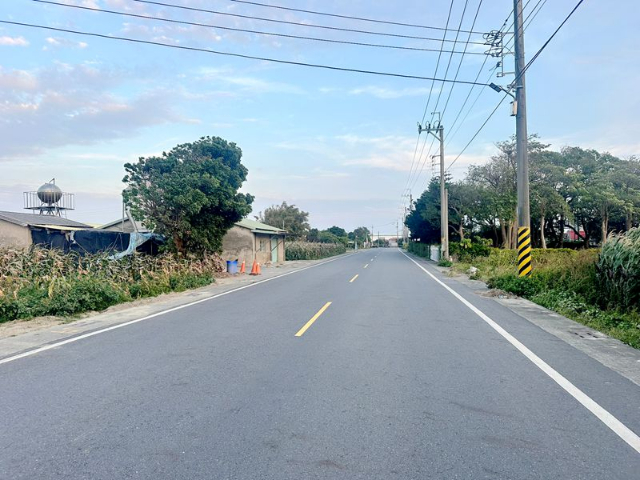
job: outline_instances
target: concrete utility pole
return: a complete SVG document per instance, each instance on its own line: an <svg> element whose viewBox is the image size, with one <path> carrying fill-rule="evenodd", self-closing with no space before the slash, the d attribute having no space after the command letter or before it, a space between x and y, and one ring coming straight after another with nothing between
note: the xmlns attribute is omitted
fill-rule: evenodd
<svg viewBox="0 0 640 480"><path fill-rule="evenodd" d="M514 0L514 24L515 68L516 136L517 184L518 250L518 270L519 276L527 276L531 274L531 245L528 160L528 139L526 109L525 68L523 26L523 15L522 0Z"/></svg>
<svg viewBox="0 0 640 480"><path fill-rule="evenodd" d="M434 136L440 143L440 191L441 213L441 258L449 259L448 223L448 214L447 197L445 177L444 133L444 128L439 122L437 126L433 126L429 123L425 128L418 124L419 134L423 132L423 131Z"/></svg>

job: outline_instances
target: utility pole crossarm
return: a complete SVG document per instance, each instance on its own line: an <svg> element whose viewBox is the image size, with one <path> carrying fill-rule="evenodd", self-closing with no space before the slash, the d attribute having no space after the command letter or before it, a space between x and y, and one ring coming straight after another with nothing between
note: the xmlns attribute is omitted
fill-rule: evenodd
<svg viewBox="0 0 640 480"><path fill-rule="evenodd" d="M433 135L440 142L440 188L441 222L441 254L442 258L449 259L448 222L448 215L447 198L445 172L444 135L444 127L438 122L437 126L433 126L429 123L425 128L418 124L419 135L423 132Z"/></svg>

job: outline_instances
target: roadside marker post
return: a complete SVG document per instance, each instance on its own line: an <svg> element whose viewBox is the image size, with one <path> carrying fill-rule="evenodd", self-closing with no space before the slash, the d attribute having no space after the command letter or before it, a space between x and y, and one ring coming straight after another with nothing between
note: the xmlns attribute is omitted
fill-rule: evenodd
<svg viewBox="0 0 640 480"><path fill-rule="evenodd" d="M526 227L520 227L518 230L518 276L523 277L530 276L532 270L531 259L531 247L530 228Z"/></svg>

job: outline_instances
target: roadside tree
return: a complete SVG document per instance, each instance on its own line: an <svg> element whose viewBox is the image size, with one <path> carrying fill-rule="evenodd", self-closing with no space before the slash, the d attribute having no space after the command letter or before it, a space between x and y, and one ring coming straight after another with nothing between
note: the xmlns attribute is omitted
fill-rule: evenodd
<svg viewBox="0 0 640 480"><path fill-rule="evenodd" d="M305 239L309 231L309 227L308 219L309 213L301 210L294 205L289 205L284 200L281 205L274 205L268 208L256 218L260 221L269 225L287 230L288 236L291 240L298 240Z"/></svg>
<svg viewBox="0 0 640 480"><path fill-rule="evenodd" d="M179 252L202 253L220 251L222 244L222 237L231 226L251 212L252 195L237 192L246 178L248 170L241 163L242 150L235 144L218 137L204 137L195 142L178 145L169 152L160 156L140 157L137 163L125 163L126 175L122 181L128 185L123 194L125 203L131 210L133 217L155 232L165 235L174 249Z"/></svg>

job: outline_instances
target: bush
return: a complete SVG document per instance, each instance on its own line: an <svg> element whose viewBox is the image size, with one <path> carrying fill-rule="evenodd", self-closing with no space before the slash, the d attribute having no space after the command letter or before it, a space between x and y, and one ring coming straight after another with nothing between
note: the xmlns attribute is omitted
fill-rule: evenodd
<svg viewBox="0 0 640 480"><path fill-rule="evenodd" d="M449 246L449 250L450 255L456 258L460 261L467 262L479 257L488 257L491 252L491 241L487 239L476 238L472 241L471 239L466 239L459 242L451 242Z"/></svg>
<svg viewBox="0 0 640 480"><path fill-rule="evenodd" d="M515 268L516 252L493 250L488 258L477 259L475 264L490 288L496 288L518 295L584 324L608 334L636 348L640 348L640 314L637 309L639 298L631 293L633 283L629 281L638 270L637 266L630 272L620 268L620 264L630 266L634 250L618 253L629 247L630 242L626 239L623 247L616 243L603 247L603 253L598 261L599 250L537 249L532 251L533 272L530 277L518 277ZM617 276L610 272L617 272L612 265L618 265ZM608 302L600 302L604 295ZM604 278L605 272L609 272L609 278Z"/></svg>
<svg viewBox="0 0 640 480"><path fill-rule="evenodd" d="M59 251L34 248L30 250L0 250L0 322L18 319L26 319L44 315L66 316L92 310L103 310L115 304L140 298L209 285L214 279L214 273L223 271L223 263L218 255L208 255L197 258L188 258L169 254L156 257L136 255L117 260L111 260L105 255L88 255L80 257L75 254L65 254Z"/></svg>
<svg viewBox="0 0 640 480"><path fill-rule="evenodd" d="M597 267L597 276L601 289L601 302L607 306L620 308L624 310L637 309L640 304L640 228L635 228L624 234L619 235L611 234L603 245Z"/></svg>
<svg viewBox="0 0 640 480"><path fill-rule="evenodd" d="M289 261L296 260L313 260L325 258L345 253L346 251L346 246L341 243L320 243L310 242L294 241L286 244L285 252L285 259Z"/></svg>
<svg viewBox="0 0 640 480"><path fill-rule="evenodd" d="M429 259L431 256L431 245L429 244L418 242L412 241L408 243L408 252L409 252L418 256Z"/></svg>

